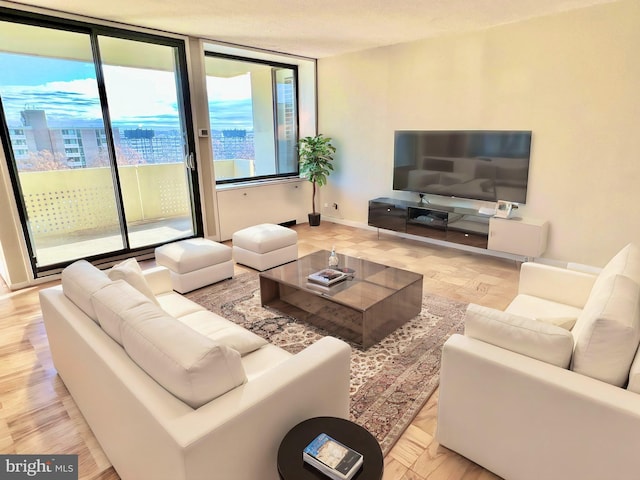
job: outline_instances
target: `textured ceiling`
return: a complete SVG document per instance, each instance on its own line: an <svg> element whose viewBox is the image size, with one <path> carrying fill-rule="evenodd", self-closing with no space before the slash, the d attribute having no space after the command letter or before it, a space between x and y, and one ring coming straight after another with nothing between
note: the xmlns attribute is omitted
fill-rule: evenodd
<svg viewBox="0 0 640 480"><path fill-rule="evenodd" d="M441 35L476 30L603 3L609 3L613 0L322 0L54 0L31 0L22 2L0 2L4 6L30 5L164 31L313 58L319 58Z"/></svg>

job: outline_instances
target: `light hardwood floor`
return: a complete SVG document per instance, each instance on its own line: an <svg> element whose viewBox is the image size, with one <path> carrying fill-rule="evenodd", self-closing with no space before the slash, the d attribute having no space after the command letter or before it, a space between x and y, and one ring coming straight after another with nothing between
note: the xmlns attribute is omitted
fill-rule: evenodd
<svg viewBox="0 0 640 480"><path fill-rule="evenodd" d="M12 292L0 284L0 454L74 453L79 455L80 479L110 480L119 478L110 464L56 372L52 364L38 302L38 290L56 282ZM397 237L389 234L344 226L325 221L318 227L297 225L300 255L335 246L338 252L418 272L424 274L424 291L467 302L503 309L516 294L519 266L517 262ZM434 438L437 414L437 390L385 458L384 480L462 480L499 478L475 464L437 444ZM246 269L237 265L237 273Z"/></svg>

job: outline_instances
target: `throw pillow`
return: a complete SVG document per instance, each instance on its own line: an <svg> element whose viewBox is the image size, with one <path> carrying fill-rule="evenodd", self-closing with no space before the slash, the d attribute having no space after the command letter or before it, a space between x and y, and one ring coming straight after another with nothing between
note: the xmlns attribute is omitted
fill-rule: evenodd
<svg viewBox="0 0 640 480"><path fill-rule="evenodd" d="M108 276L103 272L90 263L85 260L79 260L66 267L62 272L61 279L62 288L65 295L68 298L87 315L98 323L97 315L91 303L91 295L98 290L111 282Z"/></svg>
<svg viewBox="0 0 640 480"><path fill-rule="evenodd" d="M640 341L640 286L629 277L622 275L616 275L604 278L595 285L574 329L575 345L571 369L577 372L617 386L623 386L627 381L631 364Z"/></svg>
<svg viewBox="0 0 640 480"><path fill-rule="evenodd" d="M135 258L130 258L112 267L108 272L108 277L112 280L124 280L135 288L157 305L160 305L147 282L139 265Z"/></svg>
<svg viewBox="0 0 640 480"><path fill-rule="evenodd" d="M577 317L535 317L535 320L543 322L551 325L555 325L567 330L571 330L577 321Z"/></svg>
<svg viewBox="0 0 640 480"><path fill-rule="evenodd" d="M640 249L635 243L629 243L618 252L603 268L599 274L594 285L594 289L602 288L600 284L610 277L619 274L626 276L640 284Z"/></svg>
<svg viewBox="0 0 640 480"><path fill-rule="evenodd" d="M124 280L116 280L91 295L91 301L101 327L111 338L121 345L123 344L122 340L121 329L123 322L122 313L139 305L147 303L153 306L153 303L144 295Z"/></svg>
<svg viewBox="0 0 640 480"><path fill-rule="evenodd" d="M135 363L168 391L193 408L198 408L215 398L246 382L246 376L239 353L204 336L178 321L150 303L145 303L129 309L123 312L122 337L125 350Z"/></svg>
<svg viewBox="0 0 640 480"><path fill-rule="evenodd" d="M465 320L465 335L530 357L563 368L567 368L570 362L573 346L573 335L565 329L532 319L473 304L470 304L467 309Z"/></svg>

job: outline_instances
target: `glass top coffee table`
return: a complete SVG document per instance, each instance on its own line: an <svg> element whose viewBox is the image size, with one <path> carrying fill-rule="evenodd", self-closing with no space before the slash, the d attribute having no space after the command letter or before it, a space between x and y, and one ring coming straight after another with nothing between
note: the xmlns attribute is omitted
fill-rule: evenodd
<svg viewBox="0 0 640 480"><path fill-rule="evenodd" d="M324 329L329 333L350 340L364 348L368 348L421 312L423 275L358 258L339 254L339 268L351 272L348 279L326 288L308 281L310 274L326 268L330 252L322 250L300 258L296 261L260 273L261 303L296 318Z"/></svg>

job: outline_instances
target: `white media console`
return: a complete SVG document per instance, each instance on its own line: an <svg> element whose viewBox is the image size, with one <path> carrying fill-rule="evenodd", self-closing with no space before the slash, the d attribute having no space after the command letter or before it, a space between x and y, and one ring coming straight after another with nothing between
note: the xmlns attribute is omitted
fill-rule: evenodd
<svg viewBox="0 0 640 480"><path fill-rule="evenodd" d="M549 225L547 221L528 218L513 218L507 219L481 214L478 210L462 207L439 205L431 203L427 204L383 197L369 200L368 224L375 227L500 252L527 257L540 257L546 249Z"/></svg>

